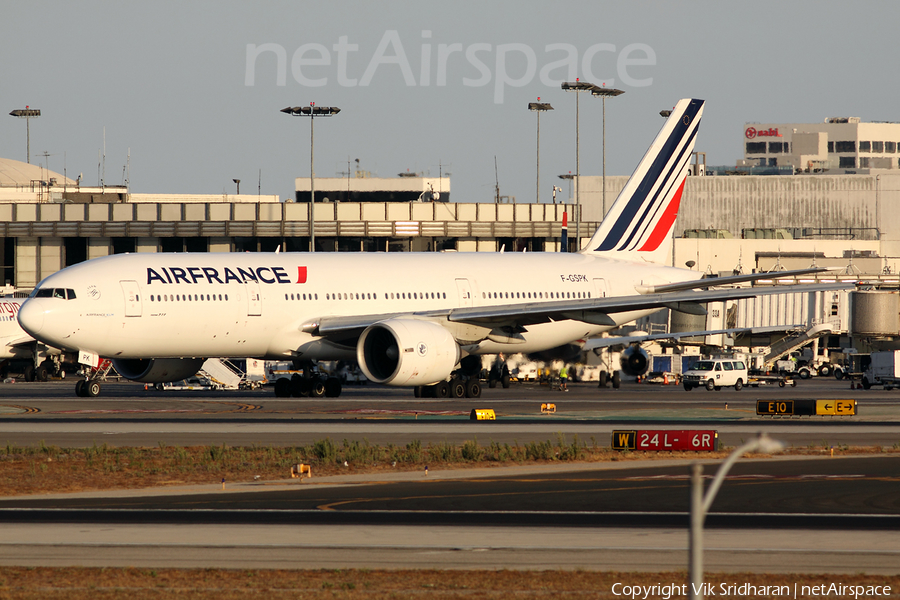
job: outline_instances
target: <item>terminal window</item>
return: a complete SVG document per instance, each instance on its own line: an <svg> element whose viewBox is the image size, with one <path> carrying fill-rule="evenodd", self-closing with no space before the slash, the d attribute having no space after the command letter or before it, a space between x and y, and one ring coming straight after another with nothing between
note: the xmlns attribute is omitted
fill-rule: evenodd
<svg viewBox="0 0 900 600"><path fill-rule="evenodd" d="M854 156L842 156L839 160L839 168L856 168L856 161Z"/></svg>
<svg viewBox="0 0 900 600"><path fill-rule="evenodd" d="M856 141L839 141L835 143L835 152L839 153L856 152Z"/></svg>
<svg viewBox="0 0 900 600"><path fill-rule="evenodd" d="M884 152L887 153L895 153L896 151L897 146L896 142L892 142L888 141L889 142L884 142Z"/></svg>
<svg viewBox="0 0 900 600"><path fill-rule="evenodd" d="M859 151L862 152L870 152L871 150L871 142L867 141L860 141L859 146Z"/></svg>
<svg viewBox="0 0 900 600"><path fill-rule="evenodd" d="M872 144L872 152L875 153L883 153L884 151L884 142L882 141L873 141Z"/></svg>
<svg viewBox="0 0 900 600"><path fill-rule="evenodd" d="M768 153L789 153L789 148L788 150L789 144L786 142L768 142Z"/></svg>
<svg viewBox="0 0 900 600"><path fill-rule="evenodd" d="M834 153L834 142L832 141L828 141L827 144L827 152L832 153Z"/></svg>
<svg viewBox="0 0 900 600"><path fill-rule="evenodd" d="M766 142L748 142L746 145L746 150L747 154L762 154L766 153Z"/></svg>

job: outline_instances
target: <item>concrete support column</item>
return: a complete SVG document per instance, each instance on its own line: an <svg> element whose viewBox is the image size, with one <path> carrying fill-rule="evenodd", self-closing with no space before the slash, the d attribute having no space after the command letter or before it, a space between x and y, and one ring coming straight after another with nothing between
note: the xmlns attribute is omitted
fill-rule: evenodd
<svg viewBox="0 0 900 600"><path fill-rule="evenodd" d="M54 237L44 237L39 239L39 252L40 256L39 265L39 280L44 278L60 270L64 267L64 259L63 255L64 249L62 238Z"/></svg>
<svg viewBox="0 0 900 600"><path fill-rule="evenodd" d="M232 252L232 239L228 237L211 237L209 240L209 252Z"/></svg>
<svg viewBox="0 0 900 600"><path fill-rule="evenodd" d="M110 239L108 238L99 237L99 238L88 238L87 255L88 259L96 258L111 255Z"/></svg>
<svg viewBox="0 0 900 600"><path fill-rule="evenodd" d="M152 237L140 237L136 239L136 252L141 253L153 253L158 252L158 248L159 242L158 238Z"/></svg>
<svg viewBox="0 0 900 600"><path fill-rule="evenodd" d="M18 237L16 241L15 279L13 283L17 288L32 288L36 286L39 281L40 264L40 258L38 250L39 244L39 238L35 237Z"/></svg>

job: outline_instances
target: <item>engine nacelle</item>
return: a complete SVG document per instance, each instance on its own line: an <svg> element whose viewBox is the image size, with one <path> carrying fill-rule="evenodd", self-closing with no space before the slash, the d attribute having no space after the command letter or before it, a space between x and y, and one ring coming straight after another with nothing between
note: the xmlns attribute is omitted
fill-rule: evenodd
<svg viewBox="0 0 900 600"><path fill-rule="evenodd" d="M638 345L632 345L623 350L620 357L620 366L622 371L628 375L633 376L641 376L649 370L650 356Z"/></svg>
<svg viewBox="0 0 900 600"><path fill-rule="evenodd" d="M200 358L190 359L117 359L112 361L115 369L121 376L131 380L143 383L164 383L182 380L192 376L198 372L204 363L204 359Z"/></svg>
<svg viewBox="0 0 900 600"><path fill-rule="evenodd" d="M450 375L460 358L460 348L451 334L442 326L433 322L410 319L390 319L373 324L362 333L357 346L357 360L363 372L370 381L395 386L415 386L432 384L445 379Z"/></svg>

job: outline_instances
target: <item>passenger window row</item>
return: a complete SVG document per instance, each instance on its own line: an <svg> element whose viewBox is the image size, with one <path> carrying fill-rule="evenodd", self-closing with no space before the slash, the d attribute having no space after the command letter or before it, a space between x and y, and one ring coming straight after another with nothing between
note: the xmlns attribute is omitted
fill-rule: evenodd
<svg viewBox="0 0 900 600"><path fill-rule="evenodd" d="M496 292L483 292L481 297L489 299L582 299L591 298L591 292Z"/></svg>
<svg viewBox="0 0 900 600"><path fill-rule="evenodd" d="M384 299L399 300L399 299L408 300L441 299L446 299L446 292L416 292L410 293L402 292L400 293L384 293ZM331 293L326 295L326 300L378 300L378 293Z"/></svg>
<svg viewBox="0 0 900 600"><path fill-rule="evenodd" d="M191 301L228 301L228 294L198 294L172 294L154 295L150 294L150 302ZM135 300L139 300L138 296Z"/></svg>

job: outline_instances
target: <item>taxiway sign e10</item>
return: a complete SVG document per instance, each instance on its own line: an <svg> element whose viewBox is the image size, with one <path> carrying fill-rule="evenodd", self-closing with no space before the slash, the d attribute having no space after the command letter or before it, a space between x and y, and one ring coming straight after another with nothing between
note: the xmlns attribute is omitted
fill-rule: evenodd
<svg viewBox="0 0 900 600"><path fill-rule="evenodd" d="M779 400L771 401L757 400L757 415L770 416L810 416L814 415L827 416L852 416L857 414L857 402L852 399L830 400L797 399L799 400Z"/></svg>
<svg viewBox="0 0 900 600"><path fill-rule="evenodd" d="M717 451L718 433L714 430L613 430L612 435L612 449L617 450L654 451Z"/></svg>

